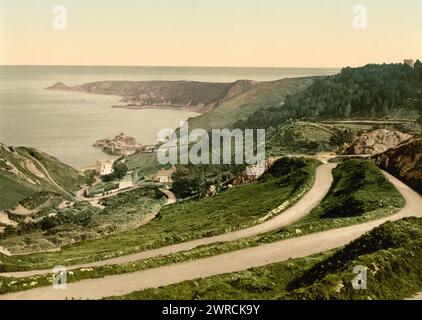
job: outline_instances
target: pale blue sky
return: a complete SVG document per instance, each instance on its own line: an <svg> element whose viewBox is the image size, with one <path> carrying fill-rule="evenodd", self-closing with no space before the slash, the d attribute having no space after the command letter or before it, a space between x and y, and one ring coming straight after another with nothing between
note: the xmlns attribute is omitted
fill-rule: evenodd
<svg viewBox="0 0 422 320"><path fill-rule="evenodd" d="M0 0L0 64L157 65L238 66L332 67L364 65L369 62L389 62L400 61L405 58L422 58L422 20L420 15L422 8L421 0L207 0L56 0ZM368 30L358 31L352 28L352 7L361 3L368 7ZM56 5L65 5L68 9L68 29L59 31L52 28L52 8Z"/></svg>

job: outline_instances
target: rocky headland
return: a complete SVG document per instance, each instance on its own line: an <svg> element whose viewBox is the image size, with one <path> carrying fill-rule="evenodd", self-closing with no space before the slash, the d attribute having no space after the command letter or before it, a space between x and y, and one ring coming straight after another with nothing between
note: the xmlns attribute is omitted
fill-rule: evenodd
<svg viewBox="0 0 422 320"><path fill-rule="evenodd" d="M137 143L136 139L125 134L122 133L111 139L107 138L98 140L94 143L94 147L102 148L102 151L108 154L115 155L130 155L136 152L144 149L143 145Z"/></svg>
<svg viewBox="0 0 422 320"><path fill-rule="evenodd" d="M45 89L54 90L84 92L93 94L114 95L122 97L122 102L126 104L119 106L112 106L119 108L141 109L150 108L168 108L185 109L196 112L201 113L207 112L213 109L221 103L252 88L257 82L249 80L239 80L232 83L215 83L188 81L106 81L92 82L75 86L68 86L61 82L59 82Z"/></svg>

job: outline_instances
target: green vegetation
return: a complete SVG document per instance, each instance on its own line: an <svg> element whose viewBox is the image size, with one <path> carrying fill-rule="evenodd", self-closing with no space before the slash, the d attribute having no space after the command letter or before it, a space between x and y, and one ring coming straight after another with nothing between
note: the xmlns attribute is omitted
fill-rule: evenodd
<svg viewBox="0 0 422 320"><path fill-rule="evenodd" d="M3 164L0 168L0 209L9 209L14 207L22 200L35 193L42 191L48 191L55 192L67 197L59 188L46 177L43 170L36 161L33 160L27 153L17 149L6 147L0 143L0 159ZM50 165L59 167L63 165L52 157ZM72 177L79 177L78 173L70 172L69 180L72 181Z"/></svg>
<svg viewBox="0 0 422 320"><path fill-rule="evenodd" d="M126 157L125 158L125 164L129 171L133 171L132 175L135 181L137 181L146 178L150 179L154 173L162 169L170 169L171 164L166 165L162 165L158 162L156 153L146 153L138 152L134 154Z"/></svg>
<svg viewBox="0 0 422 320"><path fill-rule="evenodd" d="M309 86L315 78L308 78L299 78L285 79L267 82L260 82L247 91L231 99L224 101L213 110L200 116L189 119L189 129L201 128L205 129L228 128L236 128L239 120L245 120L256 111L260 111L264 113L271 107L282 107L287 95L293 94L298 91ZM255 125L249 128L256 128Z"/></svg>
<svg viewBox="0 0 422 320"><path fill-rule="evenodd" d="M109 299L213 299L372 299L402 299L411 296L422 288L422 266L420 262L422 258L422 219L410 218L399 221L387 223L369 232L333 254L327 253L305 258L296 259L252 269L246 271L214 276L209 278L193 280L155 289L148 289L136 292L120 297L110 297ZM356 276L352 269L357 265L363 265L368 267L368 290L353 290L351 280Z"/></svg>
<svg viewBox="0 0 422 320"><path fill-rule="evenodd" d="M20 201L26 197L31 195L39 190L39 188L23 181L18 180L11 174L0 172L0 209L8 209L13 207Z"/></svg>
<svg viewBox="0 0 422 320"><path fill-rule="evenodd" d="M304 270L309 268L322 259L327 256L327 253L309 257L292 260L259 268L254 268L243 272L231 273L200 279L188 281L173 285L134 292L130 294L118 297L109 297L105 299L117 300L121 299L128 300L175 300L179 299L186 300L228 300L232 299L245 300L252 300L257 299L268 300L272 300L281 295L286 294L286 288L290 282Z"/></svg>
<svg viewBox="0 0 422 320"><path fill-rule="evenodd" d="M43 205L48 201L52 200L56 203L58 204L62 201L63 198L58 194L53 192L47 191L40 191L42 192L35 193L21 201L18 203L27 209L32 210L36 209Z"/></svg>
<svg viewBox="0 0 422 320"><path fill-rule="evenodd" d="M85 183L85 180L82 174L81 174L75 169L69 166L62 163L55 158L45 153L32 148L20 147L16 150L23 155L30 158L34 158L40 162L45 168L55 181L68 191L73 192L79 190L79 187Z"/></svg>
<svg viewBox="0 0 422 320"><path fill-rule="evenodd" d="M86 196L90 197L95 196L106 194L111 191L119 188L119 182L111 181L107 182L101 182L97 183L86 190Z"/></svg>
<svg viewBox="0 0 422 320"><path fill-rule="evenodd" d="M296 197L301 194L312 185L314 177L314 170L318 163L314 160L296 159L280 159L278 164L258 181L236 187L221 193L212 198L205 198L198 201L188 201L163 208L156 219L137 229L113 235L99 239L86 241L62 247L61 252L47 253L37 253L30 256L17 256L15 265L2 266L8 270L17 270L47 268L66 261L68 265L113 257L204 237L215 235L253 225L259 223L262 217L269 218L268 211ZM132 199L126 199L120 203L115 203L114 207L122 216L126 209L136 211L138 207L131 204ZM115 201L113 197L106 201ZM111 209L107 207L104 212ZM261 201L257 202L258 197Z"/></svg>
<svg viewBox="0 0 422 320"><path fill-rule="evenodd" d="M266 144L267 152L274 155L287 154L314 154L323 151L334 151L345 143L351 142L359 133L349 128L344 128L337 126L327 124L299 121L287 121L286 123L275 128L269 128L266 133L267 137Z"/></svg>
<svg viewBox="0 0 422 320"><path fill-rule="evenodd" d="M356 217L376 210L394 208L400 208L404 206L404 200L399 193L372 162L364 160L352 159L339 164L337 168L333 170L333 176L334 180L329 192L318 207L314 209L311 213L300 222L305 223L319 221L325 219Z"/></svg>
<svg viewBox="0 0 422 320"><path fill-rule="evenodd" d="M128 171L128 169L125 163L121 161L115 161L113 164L113 172L110 174L101 177L103 182L110 182L114 180L118 180L123 179L126 175Z"/></svg>
<svg viewBox="0 0 422 320"><path fill-rule="evenodd" d="M294 225L260 235L227 243L220 243L202 246L189 251L132 262L120 265L112 265L71 271L73 274L69 277L69 281L75 281L86 279L103 277L109 275L133 272L159 266L193 260L212 256L276 241L295 237L309 233L317 232L349 225L356 223L361 223L387 215L392 214L398 210L397 208L386 208L377 210L356 217L340 218L326 218L318 220L314 222L306 223L306 218ZM1 259L0 266L5 271L9 271L44 268L50 267L53 263L45 264L39 263L33 264L21 259L16 262L16 257ZM15 291L30 287L30 283L37 282L37 286L48 284L50 280L48 276L39 276L19 279L12 285L8 285L11 281L4 281L4 286L0 289L6 292ZM83 261L88 262L92 259L90 256L95 254L96 250L90 250L87 246L82 247L67 246L66 250L73 248L73 256L79 256L79 258L72 260L69 259L71 253L67 252L62 261L67 258L70 264L81 262ZM122 247L117 246L113 247L116 252L120 248L128 245L128 240L134 237L133 233L130 235L126 233L112 237L114 241L109 243L109 247L98 247L97 250L103 250L104 257L113 257L111 244L118 241L122 241ZM81 254L85 254L85 260L80 259ZM117 240L114 237L124 235ZM99 242L95 241L92 245L93 247ZM340 168L336 170L345 170ZM394 198L398 195L392 195ZM400 196L397 201L400 201Z"/></svg>
<svg viewBox="0 0 422 320"><path fill-rule="evenodd" d="M7 226L3 234L0 234L0 245L6 247L13 253L21 253L55 249L63 245L69 244L112 234L139 227L143 222L146 215L157 213L164 201L163 195L155 188L143 188L120 194L115 197L104 200L105 209L101 210L92 206L85 202L77 202L73 206L61 209L49 208L49 215L33 221L20 221L17 227ZM31 261L33 256L26 256L21 259ZM17 258L17 263L20 263L21 258Z"/></svg>
<svg viewBox="0 0 422 320"><path fill-rule="evenodd" d="M210 186L213 185L219 190L224 182L228 182L238 175L245 169L245 165L203 165L201 164L197 165L190 164L186 165L176 165L177 171L172 176L173 181L172 190L179 198L189 197L194 195L203 196L208 192Z"/></svg>
<svg viewBox="0 0 422 320"><path fill-rule="evenodd" d="M338 119L354 117L367 118L379 118L394 115L401 109L409 106L409 101L422 101L422 95L421 81L422 77L422 63L417 61L414 69L402 64L369 65L359 68L344 68L339 75L317 78L309 87L295 94L289 95L281 105L272 104L266 111L258 110L246 120L241 120L235 124L241 128L259 128L276 127L287 120L304 118L315 119Z"/></svg>
<svg viewBox="0 0 422 320"><path fill-rule="evenodd" d="M194 110L203 111L204 107L217 103L221 100L228 98L234 93L239 91L242 92L247 90L254 85L252 82L247 80L240 80L232 83L217 83L189 81L105 81L86 83L81 86L84 91L122 96L132 105L147 106L163 105L163 101L167 102L169 106L176 107L189 107Z"/></svg>
<svg viewBox="0 0 422 320"><path fill-rule="evenodd" d="M422 288L422 227L422 218L408 218L394 222L388 222L352 242L331 256L325 259L306 271L289 284L289 288L294 289L288 298L303 299L401 299L411 296ZM357 275L352 272L356 265L366 266L368 270L367 290L354 290L351 285L351 280Z"/></svg>
<svg viewBox="0 0 422 320"><path fill-rule="evenodd" d="M95 178L95 170L86 170L85 172L84 170L85 181L86 185L91 186L95 183L96 179Z"/></svg>

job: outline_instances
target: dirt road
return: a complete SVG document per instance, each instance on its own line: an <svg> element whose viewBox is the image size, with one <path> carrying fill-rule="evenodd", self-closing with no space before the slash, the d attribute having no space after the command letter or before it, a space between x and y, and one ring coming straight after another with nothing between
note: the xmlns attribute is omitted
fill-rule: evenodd
<svg viewBox="0 0 422 320"><path fill-rule="evenodd" d="M165 266L133 273L111 276L100 279L92 279L68 284L67 290L56 290L51 287L44 287L0 296L0 299L64 299L68 298L87 299L97 299L113 295L123 295L137 290L163 286L193 279L231 272L240 271L277 262L284 261L290 258L297 258L307 256L340 247L359 237L366 232L389 220L396 220L409 216L415 216L422 217L422 197L391 175L385 174L403 195L406 201L405 207L393 216L357 225L327 231L240 250L225 254L183 263Z"/></svg>
<svg viewBox="0 0 422 320"><path fill-rule="evenodd" d="M272 219L255 226L237 231L227 233L220 235L181 243L156 249L96 262L84 264L69 266L68 270L115 264L122 264L158 256L163 256L178 252L190 250L196 247L219 242L227 242L245 238L264 233L290 224L296 221L311 211L311 209L317 205L327 193L332 182L332 176L331 172L336 164L325 164L318 167L316 171L315 182L309 191L295 204ZM1 276L16 277L23 277L51 273L50 269L45 270L39 270L19 272L4 273L0 273ZM166 195L171 199L172 195Z"/></svg>
<svg viewBox="0 0 422 320"><path fill-rule="evenodd" d="M50 181L54 186L67 195L73 200L76 200L75 196L71 193L66 190L51 176L49 172L41 162L34 157L33 158L30 154L29 156L33 162L37 163L44 173L44 174Z"/></svg>
<svg viewBox="0 0 422 320"><path fill-rule="evenodd" d="M420 292L418 293L411 298L405 299L408 300L422 300L422 292Z"/></svg>

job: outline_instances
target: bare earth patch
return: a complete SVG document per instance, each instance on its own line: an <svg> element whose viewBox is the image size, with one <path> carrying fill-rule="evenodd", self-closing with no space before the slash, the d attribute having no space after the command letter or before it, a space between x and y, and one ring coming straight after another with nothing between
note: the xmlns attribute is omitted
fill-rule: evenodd
<svg viewBox="0 0 422 320"><path fill-rule="evenodd" d="M25 160L25 166L31 173L40 178L45 179L46 179L46 177L34 164L31 160Z"/></svg>
<svg viewBox="0 0 422 320"><path fill-rule="evenodd" d="M28 216L32 215L34 211L26 208L21 205L19 205L14 208L15 209L10 210L11 213L18 215L24 216Z"/></svg>
<svg viewBox="0 0 422 320"><path fill-rule="evenodd" d="M10 220L7 214L5 213L0 211L0 224L6 225L10 225L15 226L17 225L17 222Z"/></svg>

